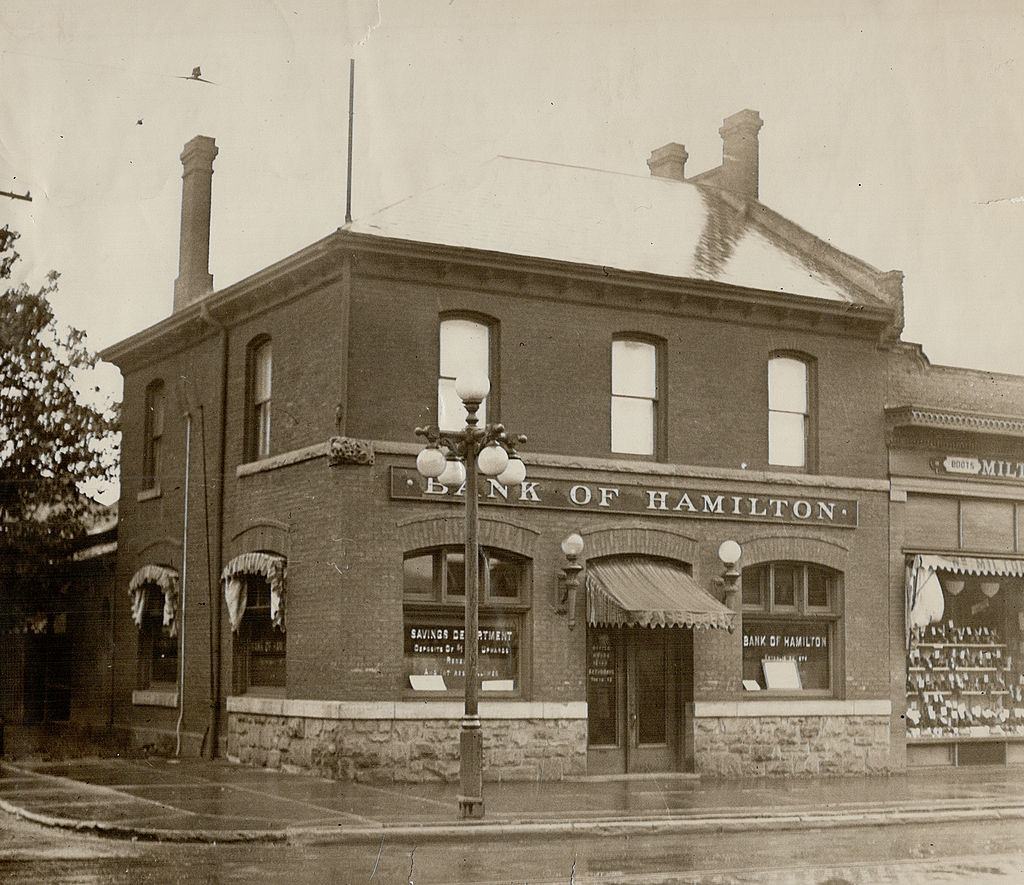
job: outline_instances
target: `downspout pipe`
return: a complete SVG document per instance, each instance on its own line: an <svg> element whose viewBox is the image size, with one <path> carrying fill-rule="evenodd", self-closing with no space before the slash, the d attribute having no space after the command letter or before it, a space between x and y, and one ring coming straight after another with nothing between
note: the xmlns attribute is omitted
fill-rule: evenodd
<svg viewBox="0 0 1024 885"><path fill-rule="evenodd" d="M178 705L179 709L175 732L176 736L175 756L181 756L181 737L184 714L185 692L186 640L187 583L189 512L190 468L192 415L186 401L185 407L186 427L185 452L183 528L182 549L181 588L179 603L179 659L178 663L179 677Z"/></svg>
<svg viewBox="0 0 1024 885"><path fill-rule="evenodd" d="M214 502L215 512L213 522L213 557L216 578L209 576L208 580L218 580L223 561L224 509L229 352L229 336L227 327L213 316L205 303L200 302L200 310L203 320L218 332L220 345L219 410L216 459L214 468L218 486ZM219 583L213 590L210 607L211 655L210 664L211 668L208 755L211 759L217 757L220 726L222 686L222 606Z"/></svg>

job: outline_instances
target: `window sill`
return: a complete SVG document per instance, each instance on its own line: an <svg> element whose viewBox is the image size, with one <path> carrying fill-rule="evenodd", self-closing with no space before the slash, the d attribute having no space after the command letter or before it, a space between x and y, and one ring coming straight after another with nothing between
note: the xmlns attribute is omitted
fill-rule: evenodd
<svg viewBox="0 0 1024 885"><path fill-rule="evenodd" d="M178 693L174 690L148 689L144 690L133 690L132 695L132 706L140 706L159 707L176 709L178 705Z"/></svg>
<svg viewBox="0 0 1024 885"><path fill-rule="evenodd" d="M160 486L158 485L151 488L138 492L136 498L137 503L156 499L162 497L162 492Z"/></svg>
<svg viewBox="0 0 1024 885"><path fill-rule="evenodd" d="M401 700L405 701L428 700L457 701L461 703L464 698L464 693L460 690L436 691L418 691L410 689L404 689L401 695ZM523 695L521 691L503 692L479 691L478 696L478 703L493 700L523 700Z"/></svg>
<svg viewBox="0 0 1024 885"><path fill-rule="evenodd" d="M892 703L889 699L839 700L824 692L816 696L806 692L802 693L761 691L747 693L741 700L725 701L695 701L693 714L695 718L744 718L767 717L847 716L889 716L892 712Z"/></svg>
<svg viewBox="0 0 1024 885"><path fill-rule="evenodd" d="M287 697L286 687L280 686L250 686L241 693L246 697L259 698L264 698L283 699Z"/></svg>

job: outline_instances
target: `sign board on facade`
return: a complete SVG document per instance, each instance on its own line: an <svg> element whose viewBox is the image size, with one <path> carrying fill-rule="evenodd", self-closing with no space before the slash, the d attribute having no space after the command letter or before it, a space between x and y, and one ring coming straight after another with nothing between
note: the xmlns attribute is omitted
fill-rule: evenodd
<svg viewBox="0 0 1024 885"><path fill-rule="evenodd" d="M668 517L783 523L852 528L857 526L858 505L856 500L829 498L811 495L786 495L669 484L630 484L541 477L513 486L503 486L495 480L481 480L480 504L496 506L652 515ZM464 486L448 488L434 479L424 479L412 468L391 467L391 499L424 501L459 502L465 492Z"/></svg>
<svg viewBox="0 0 1024 885"><path fill-rule="evenodd" d="M937 474L971 478L986 481L1004 481L1024 483L1024 462L994 458L984 458L962 455L947 455L943 458L932 459L932 468Z"/></svg>

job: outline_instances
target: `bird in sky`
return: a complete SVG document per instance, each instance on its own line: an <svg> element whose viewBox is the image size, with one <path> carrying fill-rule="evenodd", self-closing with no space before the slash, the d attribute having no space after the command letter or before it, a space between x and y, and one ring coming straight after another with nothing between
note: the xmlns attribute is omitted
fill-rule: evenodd
<svg viewBox="0 0 1024 885"><path fill-rule="evenodd" d="M195 66L192 70L191 76L179 76L178 79L193 80L198 82L207 83L211 85L217 85L212 81L202 78L201 66Z"/></svg>

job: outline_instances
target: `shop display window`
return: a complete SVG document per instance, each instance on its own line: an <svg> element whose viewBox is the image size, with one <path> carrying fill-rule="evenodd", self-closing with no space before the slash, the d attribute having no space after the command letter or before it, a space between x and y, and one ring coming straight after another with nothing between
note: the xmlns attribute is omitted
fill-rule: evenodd
<svg viewBox="0 0 1024 885"><path fill-rule="evenodd" d="M941 620L911 629L907 663L907 739L927 741L946 738L965 741L1011 735L1024 736L1024 610L1020 601L1024 596L1024 579L957 575L939 572L943 598Z"/></svg>
<svg viewBox="0 0 1024 885"><path fill-rule="evenodd" d="M742 577L743 623L743 685L746 691L832 693L834 686L835 646L840 608L841 574L829 568L809 563L782 561L745 568Z"/></svg>
<svg viewBox="0 0 1024 885"><path fill-rule="evenodd" d="M461 693L464 687L464 632L465 560L462 548L441 548L407 556L403 564L404 628L403 653L407 688L413 691ZM488 549L481 551L479 566L480 609L478 666L482 693L521 694L524 650L523 627L528 606L529 560L508 553Z"/></svg>

